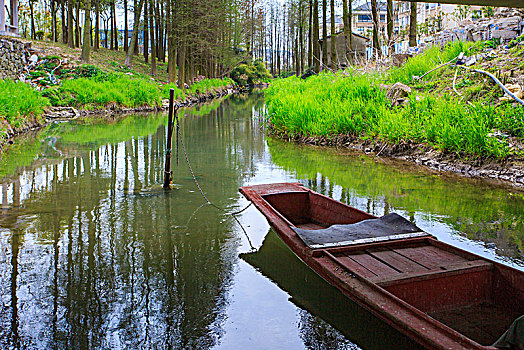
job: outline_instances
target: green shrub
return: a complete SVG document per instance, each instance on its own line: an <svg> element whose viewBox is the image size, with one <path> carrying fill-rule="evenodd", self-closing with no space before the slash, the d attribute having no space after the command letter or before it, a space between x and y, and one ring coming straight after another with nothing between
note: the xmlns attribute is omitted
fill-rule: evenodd
<svg viewBox="0 0 524 350"><path fill-rule="evenodd" d="M232 71L231 74L232 79L237 83L241 85L251 85L259 83L265 83L269 82L272 78L263 61L259 59L254 62L249 64L241 64Z"/></svg>

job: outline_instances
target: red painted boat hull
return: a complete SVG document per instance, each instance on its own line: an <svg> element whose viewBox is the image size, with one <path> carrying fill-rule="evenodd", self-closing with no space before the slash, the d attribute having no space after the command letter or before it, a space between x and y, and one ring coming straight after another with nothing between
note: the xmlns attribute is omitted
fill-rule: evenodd
<svg viewBox="0 0 524 350"><path fill-rule="evenodd" d="M513 320L524 313L524 273L520 271L443 243L430 235L420 237L342 246L313 249L307 246L295 232L292 227L311 230L324 228L336 224L351 224L376 217L312 191L297 183L282 183L241 187L240 192L260 210L283 241L301 260L332 285L386 322L428 349L487 349L510 325Z"/></svg>

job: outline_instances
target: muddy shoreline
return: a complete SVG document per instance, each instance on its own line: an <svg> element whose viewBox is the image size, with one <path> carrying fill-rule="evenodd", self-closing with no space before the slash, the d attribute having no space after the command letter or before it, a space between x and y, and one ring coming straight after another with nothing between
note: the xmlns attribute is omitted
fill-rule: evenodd
<svg viewBox="0 0 524 350"><path fill-rule="evenodd" d="M436 150L428 145L411 143L392 144L376 140L363 140L353 135L341 135L329 138L325 137L301 136L292 137L286 134L281 134L274 132L270 129L269 133L273 136L291 142L313 145L356 150L372 156L399 159L438 171L455 173L466 177L481 178L495 180L510 186L524 189L524 159L513 157L503 160L491 158L464 158L454 153L446 153Z"/></svg>
<svg viewBox="0 0 524 350"><path fill-rule="evenodd" d="M21 135L44 127L53 121L62 120L69 120L91 116L98 116L104 118L111 114L123 115L137 113L146 113L167 111L169 107L169 100L163 100L161 105L134 107L134 108L119 106L115 104L88 110L83 110L72 107L48 107L43 115L43 122L38 122L34 117L25 128L15 129L8 126L8 134L6 138L0 142L0 158L6 146L14 143L14 138ZM243 92L246 89L236 86L229 86L207 92L207 93L191 95L184 99L175 100L175 105L179 107L189 107L215 99L229 95Z"/></svg>

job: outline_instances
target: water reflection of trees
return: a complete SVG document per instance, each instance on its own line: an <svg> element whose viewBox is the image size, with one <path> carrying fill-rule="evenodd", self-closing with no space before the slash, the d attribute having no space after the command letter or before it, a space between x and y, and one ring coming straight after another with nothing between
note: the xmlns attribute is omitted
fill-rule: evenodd
<svg viewBox="0 0 524 350"><path fill-rule="evenodd" d="M0 311L0 347L81 348L210 348L220 338L238 239L234 233L232 220L209 207L200 209L189 223L188 218L204 200L193 189L192 181L184 165L175 170L175 182L183 183L182 189L164 193L160 188L165 150L165 128L162 122L151 136L131 135L128 139L105 144L92 138L56 135L55 149L61 150L62 157L56 155L50 163L35 162L4 179L2 186L3 205L0 220L2 244L0 290L4 307ZM204 117L185 115L181 122L184 139L201 185L211 200L224 207L236 205L237 187L253 173L264 149L262 133L256 121L246 117L259 102L255 99L247 102L232 98ZM91 135L88 124L82 126L78 135ZM103 140L109 137L98 125L95 129Z"/></svg>

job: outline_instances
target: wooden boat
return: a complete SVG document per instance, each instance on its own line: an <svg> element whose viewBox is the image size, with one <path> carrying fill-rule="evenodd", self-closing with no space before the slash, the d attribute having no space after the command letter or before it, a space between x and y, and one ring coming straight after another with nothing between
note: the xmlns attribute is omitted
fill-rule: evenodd
<svg viewBox="0 0 524 350"><path fill-rule="evenodd" d="M524 313L524 272L481 257L444 243L395 214L379 218L312 191L297 183L281 183L241 187L240 192L260 210L283 241L295 254L319 275L346 295L427 349L496 349L489 345L496 341L512 323L516 319Z"/></svg>

